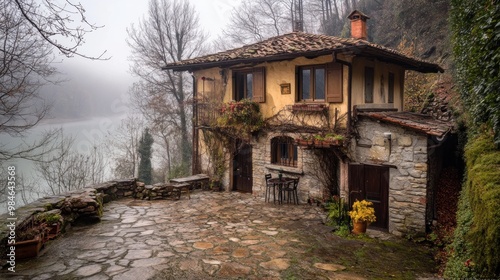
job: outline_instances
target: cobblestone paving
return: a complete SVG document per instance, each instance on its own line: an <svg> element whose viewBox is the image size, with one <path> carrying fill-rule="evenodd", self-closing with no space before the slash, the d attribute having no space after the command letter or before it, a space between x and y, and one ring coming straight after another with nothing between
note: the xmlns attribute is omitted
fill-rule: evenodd
<svg viewBox="0 0 500 280"><path fill-rule="evenodd" d="M106 204L102 222L93 225L73 227L63 236L48 244L37 259L21 262L16 265L16 273L1 272L0 278L17 279L203 279L363 279L336 262L319 244L331 244L339 241L322 222L324 215L320 207L305 205L275 205L253 197L249 194L233 193L217 193L196 191L188 201L185 197L177 201L144 201L125 199Z"/></svg>

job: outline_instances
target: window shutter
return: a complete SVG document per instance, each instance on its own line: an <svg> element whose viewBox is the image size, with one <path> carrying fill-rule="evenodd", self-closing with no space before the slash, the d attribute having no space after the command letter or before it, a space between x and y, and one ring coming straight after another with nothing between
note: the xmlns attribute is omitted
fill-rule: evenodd
<svg viewBox="0 0 500 280"><path fill-rule="evenodd" d="M374 101L374 68L372 67L365 67L365 78L364 76L365 82L365 103L373 103Z"/></svg>
<svg viewBox="0 0 500 280"><path fill-rule="evenodd" d="M263 67L258 67L260 68L256 68L252 71L253 77L253 95L252 100L255 102L261 103L265 103L265 93L266 89L265 84L265 68Z"/></svg>
<svg viewBox="0 0 500 280"><path fill-rule="evenodd" d="M297 102L301 101L302 98L300 89L301 81L300 83L299 71L299 67L296 67L295 70L295 90L296 88L295 97L295 101Z"/></svg>
<svg viewBox="0 0 500 280"><path fill-rule="evenodd" d="M338 63L331 63L327 65L326 85L327 83L327 102L334 103L343 103L343 69L342 64Z"/></svg>

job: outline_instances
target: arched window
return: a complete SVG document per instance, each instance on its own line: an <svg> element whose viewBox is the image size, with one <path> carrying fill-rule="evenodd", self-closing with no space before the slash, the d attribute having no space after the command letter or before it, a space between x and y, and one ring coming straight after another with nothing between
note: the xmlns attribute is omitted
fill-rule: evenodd
<svg viewBox="0 0 500 280"><path fill-rule="evenodd" d="M271 163L278 165L297 167L297 145L294 144L294 140L290 137L276 137L271 140Z"/></svg>

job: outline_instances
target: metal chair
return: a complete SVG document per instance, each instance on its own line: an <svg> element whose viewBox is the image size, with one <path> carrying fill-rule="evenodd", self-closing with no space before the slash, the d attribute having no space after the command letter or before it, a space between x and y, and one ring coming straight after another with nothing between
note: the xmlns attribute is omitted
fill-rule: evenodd
<svg viewBox="0 0 500 280"><path fill-rule="evenodd" d="M287 203L290 203L292 199L294 203L295 204L299 205L298 193L297 189L298 189L299 178L294 178L293 182L284 187L282 191L287 194L286 195Z"/></svg>
<svg viewBox="0 0 500 280"><path fill-rule="evenodd" d="M272 177L272 175L270 174L265 174L266 188L265 201L268 202L269 200L270 192L272 187L273 195L273 201L277 200L276 199L275 194L275 185L269 181Z"/></svg>

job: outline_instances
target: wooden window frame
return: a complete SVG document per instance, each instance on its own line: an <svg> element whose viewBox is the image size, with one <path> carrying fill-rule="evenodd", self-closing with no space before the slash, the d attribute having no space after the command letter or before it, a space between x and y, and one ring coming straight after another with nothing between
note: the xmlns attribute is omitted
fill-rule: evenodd
<svg viewBox="0 0 500 280"><path fill-rule="evenodd" d="M293 138L285 136L279 136L271 139L271 164L283 166L293 167L297 167L298 160L298 150L297 146L294 142Z"/></svg>
<svg viewBox="0 0 500 280"><path fill-rule="evenodd" d="M374 89L375 75L375 71L374 67L366 66L364 69L364 97L365 103L374 103Z"/></svg>
<svg viewBox="0 0 500 280"><path fill-rule="evenodd" d="M249 68L233 70L233 100L237 101L241 101L243 99L250 99L255 102L265 103L265 93L266 89L265 82L265 67L257 67L255 68ZM252 94L250 97L247 92L248 88L248 82L247 78L250 73L252 76ZM240 98L239 89L241 82L239 82L243 79L243 98ZM242 77L242 79L238 79L238 77Z"/></svg>
<svg viewBox="0 0 500 280"><path fill-rule="evenodd" d="M388 103L394 103L394 95L395 81L395 77L394 73L390 72L389 71L388 82Z"/></svg>
<svg viewBox="0 0 500 280"><path fill-rule="evenodd" d="M309 102L326 102L327 88L326 89L327 82L327 68L325 64L317 65L298 66L298 101ZM322 99L317 99L316 96L316 77L315 77L317 69L322 69L324 73L323 75L324 79L323 84L324 84L324 88L323 92L324 96ZM309 83L310 99L303 99L303 76L301 72L305 70L310 70Z"/></svg>
<svg viewBox="0 0 500 280"><path fill-rule="evenodd" d="M245 99L249 98L247 85L248 85L248 81L247 79L248 75L252 75L252 84L253 82L253 74L251 69L247 70L234 71L234 80L235 81L234 86L234 92L233 94L234 98L232 98L236 101L242 101L240 100ZM243 81L243 96L241 99L240 96L241 95L239 91L241 82L239 81ZM252 94L250 98L253 97L253 85L252 88Z"/></svg>

